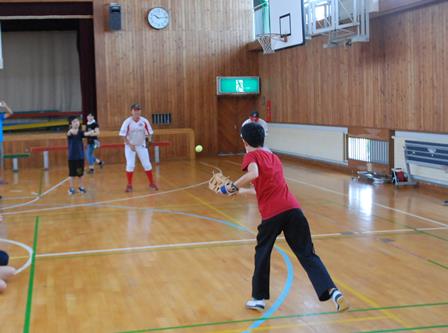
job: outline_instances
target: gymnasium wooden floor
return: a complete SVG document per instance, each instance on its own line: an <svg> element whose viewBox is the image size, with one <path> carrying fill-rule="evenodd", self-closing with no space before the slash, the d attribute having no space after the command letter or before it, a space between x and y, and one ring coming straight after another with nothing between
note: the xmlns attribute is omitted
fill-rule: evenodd
<svg viewBox="0 0 448 333"><path fill-rule="evenodd" d="M344 291L352 307L351 312L336 314L332 303L318 301L304 272L281 238L272 258L270 307L264 315L245 309L244 304L250 294L254 249L254 235L259 218L255 199L244 197L224 198L212 194L205 185L215 165L234 178L238 177L240 158L201 159L195 162L164 162L155 170L161 190L157 193L147 190L143 172L139 169L135 177L135 193L124 194L125 179L121 165L108 165L93 176L86 176L87 195L67 196L66 168L52 169L48 174L38 170L22 170L18 176L8 175L9 184L2 187L3 201L3 220L0 224L0 238L17 241L36 250L31 266L11 280L7 292L0 296L0 332L189 332L396 332L403 331L448 332L448 207L441 206L442 195L423 189L396 190L391 186L376 187L351 180L350 176L324 169L310 168L291 161L285 162L285 170L291 190L297 195L310 222L316 248L340 289ZM20 267L29 259L25 248L0 241L0 246L11 253L13 266Z"/></svg>

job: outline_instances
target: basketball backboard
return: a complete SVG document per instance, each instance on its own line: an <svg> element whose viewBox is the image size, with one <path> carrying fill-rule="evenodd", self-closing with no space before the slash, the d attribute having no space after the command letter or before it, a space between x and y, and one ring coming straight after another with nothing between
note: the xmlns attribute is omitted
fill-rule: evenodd
<svg viewBox="0 0 448 333"><path fill-rule="evenodd" d="M277 34L285 38L286 41L277 39L273 39L271 42L272 49L275 51L296 46L303 45L305 41L303 7L303 0L269 0L270 22L270 34Z"/></svg>

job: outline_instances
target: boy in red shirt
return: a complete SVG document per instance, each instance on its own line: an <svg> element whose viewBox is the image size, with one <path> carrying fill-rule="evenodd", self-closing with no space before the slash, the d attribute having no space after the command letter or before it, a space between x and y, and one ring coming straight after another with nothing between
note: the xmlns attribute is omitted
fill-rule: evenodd
<svg viewBox="0 0 448 333"><path fill-rule="evenodd" d="M244 193L256 194L262 221L258 228L257 241L255 257L255 268L252 281L252 299L246 303L246 307L254 310L263 311L265 307L265 300L269 300L270 257L277 236L283 231L288 244L307 273L320 301L325 301L331 298L335 304L338 312L346 311L349 307L343 295L336 287L320 258L315 254L308 223L295 197L290 193L284 177L281 161L275 154L263 148L265 135L263 127L255 123L247 123L241 130L241 134L246 150L241 169L248 172L230 186L221 188L221 194ZM254 185L255 189L240 188L250 183Z"/></svg>

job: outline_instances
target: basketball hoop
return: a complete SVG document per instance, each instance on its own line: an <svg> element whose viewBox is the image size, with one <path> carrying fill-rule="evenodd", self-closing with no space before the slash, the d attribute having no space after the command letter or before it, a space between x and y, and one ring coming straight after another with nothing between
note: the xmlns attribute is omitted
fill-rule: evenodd
<svg viewBox="0 0 448 333"><path fill-rule="evenodd" d="M287 36L283 36L279 34L273 33L266 33L257 36L257 40L261 46L264 54L271 54L275 53L275 49L272 46L272 40L276 40L281 42L286 43L288 38Z"/></svg>

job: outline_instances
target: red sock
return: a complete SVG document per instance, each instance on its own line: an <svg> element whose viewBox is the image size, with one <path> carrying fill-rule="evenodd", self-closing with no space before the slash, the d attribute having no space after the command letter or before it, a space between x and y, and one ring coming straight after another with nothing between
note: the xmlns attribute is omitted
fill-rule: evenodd
<svg viewBox="0 0 448 333"><path fill-rule="evenodd" d="M127 179L128 183L128 185L132 185L133 172L126 172Z"/></svg>
<svg viewBox="0 0 448 333"><path fill-rule="evenodd" d="M152 170L148 170L150 171L145 171L146 174L149 182L151 184L153 184L153 177Z"/></svg>

